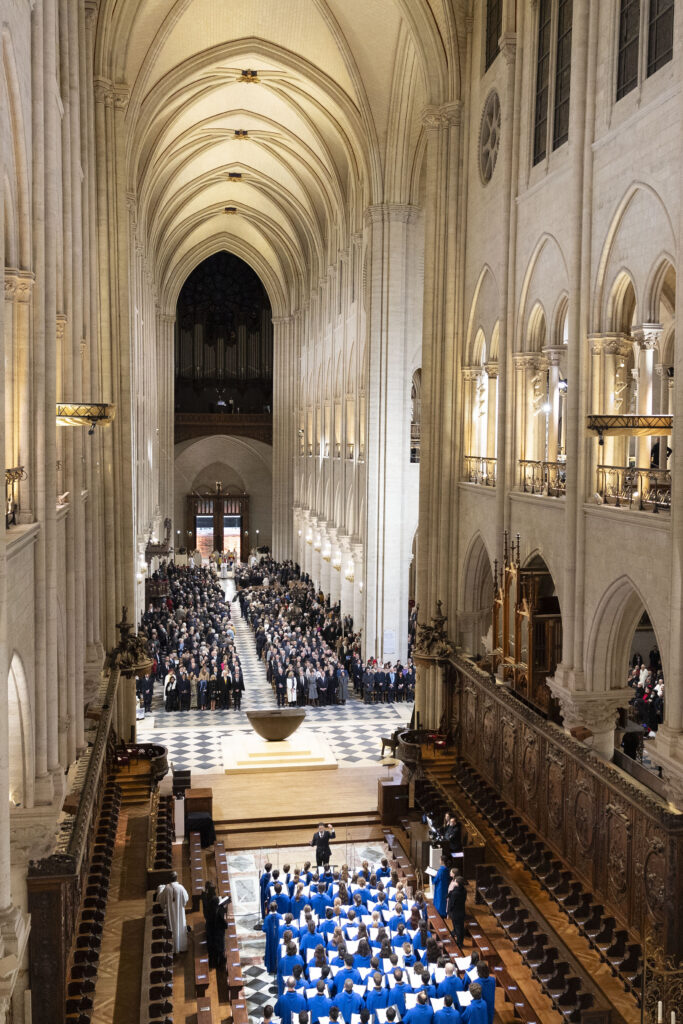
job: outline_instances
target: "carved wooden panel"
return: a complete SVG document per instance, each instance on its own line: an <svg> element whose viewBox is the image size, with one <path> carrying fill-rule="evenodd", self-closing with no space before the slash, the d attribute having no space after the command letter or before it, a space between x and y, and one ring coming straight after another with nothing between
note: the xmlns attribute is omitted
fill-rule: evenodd
<svg viewBox="0 0 683 1024"><path fill-rule="evenodd" d="M511 807L525 819L617 920L642 938L644 926L651 928L666 954L683 956L683 918L670 895L679 891L683 880L683 815L673 814L668 805L653 793L646 792L626 775L516 699L506 688L495 684L475 665L456 656L452 659L460 674L461 713L464 728L460 753Z"/></svg>

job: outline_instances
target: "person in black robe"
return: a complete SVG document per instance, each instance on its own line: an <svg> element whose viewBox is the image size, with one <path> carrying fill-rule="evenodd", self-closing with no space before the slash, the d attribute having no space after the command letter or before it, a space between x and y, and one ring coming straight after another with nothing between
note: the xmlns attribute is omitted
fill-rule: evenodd
<svg viewBox="0 0 683 1024"><path fill-rule="evenodd" d="M209 959L209 967L217 969L226 962L225 945L225 932L227 928L227 923L223 908L215 895L207 898L204 910L206 929L207 948Z"/></svg>
<svg viewBox="0 0 683 1024"><path fill-rule="evenodd" d="M447 910L451 923L455 940L462 951L464 939L464 926L467 892L464 879L453 870L452 873L453 879L447 895Z"/></svg>

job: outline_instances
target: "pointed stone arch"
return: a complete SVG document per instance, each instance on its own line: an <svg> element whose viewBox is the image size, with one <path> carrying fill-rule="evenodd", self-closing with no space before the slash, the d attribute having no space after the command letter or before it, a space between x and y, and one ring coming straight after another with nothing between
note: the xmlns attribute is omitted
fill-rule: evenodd
<svg viewBox="0 0 683 1024"><path fill-rule="evenodd" d="M459 632L463 646L475 656L484 653L483 639L489 631L491 624L493 601L493 574L492 565L487 548L481 533L477 531L470 541L463 563L463 570L461 574L461 588L458 619Z"/></svg>
<svg viewBox="0 0 683 1024"><path fill-rule="evenodd" d="M23 663L19 654L15 652L12 657L8 676L9 758L9 797L14 804L29 808L33 806L34 798L35 760L34 755L33 720L30 695Z"/></svg>
<svg viewBox="0 0 683 1024"><path fill-rule="evenodd" d="M627 680L629 655L634 632L644 612L648 614L659 645L666 677L666 650L659 643L660 634L649 608L640 590L630 576L624 574L610 584L600 599L594 614L586 648L585 674L587 682L594 692L605 692L624 689Z"/></svg>

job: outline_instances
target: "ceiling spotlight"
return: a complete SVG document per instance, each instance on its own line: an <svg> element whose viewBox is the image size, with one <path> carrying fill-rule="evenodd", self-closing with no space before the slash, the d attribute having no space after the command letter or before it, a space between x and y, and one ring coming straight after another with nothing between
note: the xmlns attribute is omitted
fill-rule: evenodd
<svg viewBox="0 0 683 1024"><path fill-rule="evenodd" d="M242 172L228 172L228 180L232 181L236 181L238 182L242 180Z"/></svg>
<svg viewBox="0 0 683 1024"><path fill-rule="evenodd" d="M248 131L244 129L237 129L233 132L236 138L248 138Z"/></svg>
<svg viewBox="0 0 683 1024"><path fill-rule="evenodd" d="M226 214L236 214L237 212L237 207L233 206L226 206L224 209Z"/></svg>
<svg viewBox="0 0 683 1024"><path fill-rule="evenodd" d="M258 82L258 71L251 69L241 70L241 74L238 81L243 82L250 83L254 83Z"/></svg>

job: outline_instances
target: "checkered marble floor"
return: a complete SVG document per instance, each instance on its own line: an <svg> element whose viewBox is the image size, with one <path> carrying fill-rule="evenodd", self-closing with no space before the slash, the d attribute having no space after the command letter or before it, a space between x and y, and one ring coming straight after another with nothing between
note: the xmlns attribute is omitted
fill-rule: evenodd
<svg viewBox="0 0 683 1024"><path fill-rule="evenodd" d="M167 746L170 760L175 768L189 768L194 773L214 773L223 771L221 740L225 736L252 731L244 711L276 708L276 702L271 688L267 681L264 664L257 658L253 636L236 603L231 605L235 630L235 644L241 660L245 684L241 710L192 711L165 713L162 683L156 684L151 716L138 722L137 735L139 742L152 741ZM409 721L412 713L412 704L403 703L366 705L352 695L346 706L308 707L306 724L321 732L331 748L340 765L364 766L381 760L381 738ZM229 602L234 595L234 582L222 581Z"/></svg>

